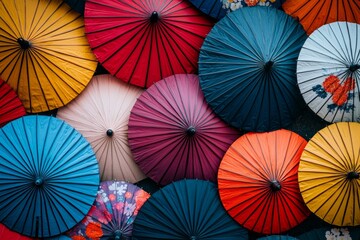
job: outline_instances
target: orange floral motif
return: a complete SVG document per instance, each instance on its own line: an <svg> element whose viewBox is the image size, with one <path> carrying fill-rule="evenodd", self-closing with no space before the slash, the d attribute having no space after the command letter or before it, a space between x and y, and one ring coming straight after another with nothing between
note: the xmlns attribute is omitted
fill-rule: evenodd
<svg viewBox="0 0 360 240"><path fill-rule="evenodd" d="M256 6L259 1L260 0L245 0L245 3L249 6Z"/></svg>
<svg viewBox="0 0 360 240"><path fill-rule="evenodd" d="M116 200L116 196L113 194L109 194L109 196L108 197L110 201L115 201Z"/></svg>
<svg viewBox="0 0 360 240"><path fill-rule="evenodd" d="M142 206L150 196L151 195L144 191L138 191L136 194L135 198L136 206L134 213L134 215L137 215L138 212Z"/></svg>
<svg viewBox="0 0 360 240"><path fill-rule="evenodd" d="M101 228L101 224L99 223L94 222L90 222L87 226L85 232L87 237L96 240L94 239L98 239L103 236L103 232Z"/></svg>
<svg viewBox="0 0 360 240"><path fill-rule="evenodd" d="M344 83L344 88L348 90L347 91L353 90L355 87L355 80L350 77L349 78L348 77Z"/></svg>
<svg viewBox="0 0 360 240"><path fill-rule="evenodd" d="M346 90L343 86L340 86L333 94L332 99L335 104L339 106L343 105L347 100L348 98L348 94Z"/></svg>
<svg viewBox="0 0 360 240"><path fill-rule="evenodd" d="M77 236L72 236L72 238L70 239L75 240L86 240L86 238L85 237L80 235L75 235Z"/></svg>
<svg viewBox="0 0 360 240"><path fill-rule="evenodd" d="M125 198L131 198L132 197L132 193L130 192L126 192L125 194Z"/></svg>
<svg viewBox="0 0 360 240"><path fill-rule="evenodd" d="M334 93L336 89L340 86L340 80L337 76L331 75L328 77L327 77L323 83L323 86L326 92L333 93Z"/></svg>

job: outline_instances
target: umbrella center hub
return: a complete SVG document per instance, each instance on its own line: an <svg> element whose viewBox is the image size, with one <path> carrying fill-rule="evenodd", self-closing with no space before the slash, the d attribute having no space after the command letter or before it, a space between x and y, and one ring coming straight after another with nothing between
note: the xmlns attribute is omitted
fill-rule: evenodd
<svg viewBox="0 0 360 240"><path fill-rule="evenodd" d="M347 179L350 180L355 179L359 179L360 178L360 174L354 171L350 172L348 172L347 175Z"/></svg>
<svg viewBox="0 0 360 240"><path fill-rule="evenodd" d="M353 72L354 72L360 68L360 65L358 64L353 64L355 65L351 65L349 68L350 71Z"/></svg>
<svg viewBox="0 0 360 240"><path fill-rule="evenodd" d="M43 183L43 179L41 177L37 177L35 180L35 182L34 182L36 186L41 186Z"/></svg>
<svg viewBox="0 0 360 240"><path fill-rule="evenodd" d="M194 136L196 132L196 131L195 127L191 126L187 128L186 133L188 136Z"/></svg>
<svg viewBox="0 0 360 240"><path fill-rule="evenodd" d="M153 11L150 17L150 21L151 23L155 23L158 22L159 18L159 15L157 11Z"/></svg>
<svg viewBox="0 0 360 240"><path fill-rule="evenodd" d="M112 137L114 133L112 129L108 129L106 132L106 134L108 137Z"/></svg>
<svg viewBox="0 0 360 240"><path fill-rule="evenodd" d="M271 61L267 61L264 65L264 70L266 71L270 71L274 63L274 62L270 60Z"/></svg>
<svg viewBox="0 0 360 240"><path fill-rule="evenodd" d="M31 46L30 42L22 38L18 38L17 41L21 48L25 50L31 47Z"/></svg>
<svg viewBox="0 0 360 240"><path fill-rule="evenodd" d="M120 240L122 237L122 231L121 230L117 230L113 232L115 233L113 234L115 239L118 240Z"/></svg>
<svg viewBox="0 0 360 240"><path fill-rule="evenodd" d="M277 192L277 191L281 190L281 186L279 182L276 180L274 180L270 182L270 187L273 192Z"/></svg>

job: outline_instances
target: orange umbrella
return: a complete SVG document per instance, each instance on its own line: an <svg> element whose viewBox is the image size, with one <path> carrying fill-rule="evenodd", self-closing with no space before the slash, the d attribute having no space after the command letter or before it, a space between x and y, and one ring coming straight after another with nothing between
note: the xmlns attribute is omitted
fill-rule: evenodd
<svg viewBox="0 0 360 240"><path fill-rule="evenodd" d="M331 22L340 21L344 21L351 22L360 23L360 2L357 0L351 0L347 1L341 0L286 0L282 6L283 10L288 14L298 19L304 28L308 35L321 26Z"/></svg>
<svg viewBox="0 0 360 240"><path fill-rule="evenodd" d="M218 175L218 185L220 197L224 207L233 218L247 229L265 234L278 234L286 231L294 227L307 218L310 213L301 197L298 184L297 172L301 154L306 144L305 140L297 134L287 130L277 130L277 131L262 133L248 133L239 138L231 145L220 164Z"/></svg>

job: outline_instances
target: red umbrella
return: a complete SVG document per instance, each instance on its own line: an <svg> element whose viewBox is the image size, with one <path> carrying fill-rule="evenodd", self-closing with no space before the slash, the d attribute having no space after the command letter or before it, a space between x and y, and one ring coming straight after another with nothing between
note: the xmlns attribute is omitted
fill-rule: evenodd
<svg viewBox="0 0 360 240"><path fill-rule="evenodd" d="M200 89L198 76L191 74L177 74L158 82L142 93L135 104L130 115L128 130L129 144L136 162L144 173L156 182L162 185L184 178L195 178L215 181L220 161L227 149L239 135L238 131L230 127L214 114L208 106Z"/></svg>
<svg viewBox="0 0 360 240"><path fill-rule="evenodd" d="M26 113L25 109L21 101L18 97L15 91L6 83L2 80L0 78L0 127L4 126L4 125L10 121L25 115Z"/></svg>
<svg viewBox="0 0 360 240"><path fill-rule="evenodd" d="M219 167L218 178L219 195L225 208L234 219L247 229L265 234L278 234L286 231L301 223L310 213L301 196L298 183L298 168L301 154L307 142L302 137L288 130L281 129L275 131L263 133L247 133L234 142L227 151Z"/></svg>
<svg viewBox="0 0 360 240"><path fill-rule="evenodd" d="M155 82L177 73L197 73L197 64L200 48L206 35L210 30L214 23L193 6L188 0L152 0L140 1L118 0L87 0L85 7L85 29L90 45L99 61L111 74L128 83L147 88Z"/></svg>

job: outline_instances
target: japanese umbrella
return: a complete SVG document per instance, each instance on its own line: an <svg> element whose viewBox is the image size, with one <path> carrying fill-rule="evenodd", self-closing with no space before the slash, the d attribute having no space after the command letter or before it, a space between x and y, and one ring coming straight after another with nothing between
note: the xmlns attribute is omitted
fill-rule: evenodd
<svg viewBox="0 0 360 240"><path fill-rule="evenodd" d="M1 235L2 239L17 240L32 240L32 239L26 236L20 234L16 232L12 231L9 229L4 225L0 223L0 237Z"/></svg>
<svg viewBox="0 0 360 240"><path fill-rule="evenodd" d="M213 22L199 11L186 0L148 0L139 2L126 0L87 0L85 6L85 28L88 39L94 53L103 67L118 78L128 83L147 88L157 81L174 74L183 73L196 73L198 68L198 61L199 51L206 35L213 26Z"/></svg>
<svg viewBox="0 0 360 240"><path fill-rule="evenodd" d="M259 240L298 240L297 238L285 235L271 235L269 236L263 237L256 239Z"/></svg>
<svg viewBox="0 0 360 240"><path fill-rule="evenodd" d="M134 161L132 154L128 145L128 124L130 112L137 99L143 91L142 89L125 83L108 74L94 76L86 89L73 101L64 107L59 109L57 113L57 117L64 120L80 132L90 143L95 152L100 167L101 180L125 180L131 182L136 182L146 178Z"/></svg>
<svg viewBox="0 0 360 240"><path fill-rule="evenodd" d="M244 7L263 6L274 7L279 9L282 5L285 0L219 0L222 4L223 9L225 9L228 11L226 12L231 12L235 11Z"/></svg>
<svg viewBox="0 0 360 240"><path fill-rule="evenodd" d="M298 116L299 112L304 104L297 85L296 74L296 61L301 48L306 38L306 34L297 22L283 12L274 8L260 7L247 7L229 14L216 24L206 38L200 52L199 63L199 75L201 88L209 105L217 115L232 126L248 131L265 131L276 130L289 125Z"/></svg>
<svg viewBox="0 0 360 240"><path fill-rule="evenodd" d="M0 78L0 127L4 126L4 125L10 121L20 117L24 116L26 113L25 109L21 101L18 97L15 91L7 84L2 80Z"/></svg>
<svg viewBox="0 0 360 240"><path fill-rule="evenodd" d="M359 139L360 129L360 123L350 122L335 123L319 131L307 144L301 156L298 175L299 179L299 185L302 196L309 209L319 217L330 224L340 226L355 226L360 225L360 181L359 177L360 173L360 143Z"/></svg>
<svg viewBox="0 0 360 240"><path fill-rule="evenodd" d="M10 85L17 93L28 112L37 113L51 110L63 106L72 100L83 90L90 80L97 66L97 61L90 48L86 38L81 15L71 10L69 6L60 0L18 0L16 1L0 1L0 23L1 27L0 34L0 77Z"/></svg>
<svg viewBox="0 0 360 240"><path fill-rule="evenodd" d="M66 231L83 219L95 199L99 181L99 170L95 155L89 143L74 129L63 121L49 116L34 115L23 117L12 121L0 129L0 221L10 229L25 235L37 238L54 236Z"/></svg>
<svg viewBox="0 0 360 240"><path fill-rule="evenodd" d="M305 42L300 52L297 67L298 85L305 101L312 110L323 119L329 122L349 121L360 122L360 24L344 22L335 22L325 25L313 32Z"/></svg>
<svg viewBox="0 0 360 240"><path fill-rule="evenodd" d="M283 129L265 133L248 133L236 140L225 154L220 164L218 175L218 184L220 197L223 205L229 214L239 223L246 228L255 232L266 234L278 234L286 231L294 227L299 224L309 216L310 212L302 199L299 189L297 175L300 156L307 142L297 134L287 130Z"/></svg>
<svg viewBox="0 0 360 240"><path fill-rule="evenodd" d="M150 196L149 194L140 188L130 183L122 181L105 181L100 184L96 200L85 218L66 234L74 239L114 239L118 240L123 239L131 239L132 234L133 222L142 206Z"/></svg>
<svg viewBox="0 0 360 240"><path fill-rule="evenodd" d="M189 0L192 4L202 12L215 19L218 20L225 16L227 12L226 9L223 8L222 0Z"/></svg>
<svg viewBox="0 0 360 240"><path fill-rule="evenodd" d="M345 0L286 0L282 6L282 7L285 12L298 20L304 28L308 35L323 25L337 21L343 21L360 23L360 6L359 1L355 0L343 1Z"/></svg>
<svg viewBox="0 0 360 240"><path fill-rule="evenodd" d="M131 111L129 122L129 145L135 161L146 175L161 185L165 185L174 181L186 178L195 178L216 181L217 170L221 159L226 150L239 135L238 131L228 126L212 112L205 101L199 85L198 76L193 74L177 74L164 79L158 82L142 93Z"/></svg>
<svg viewBox="0 0 360 240"><path fill-rule="evenodd" d="M226 212L221 205L218 194L216 185L209 181L190 179L184 179L172 183L166 186L152 195L144 204L140 210L134 222L133 233L133 239L189 239L193 240L232 239L248 239L248 235L247 231L234 221Z"/></svg>

